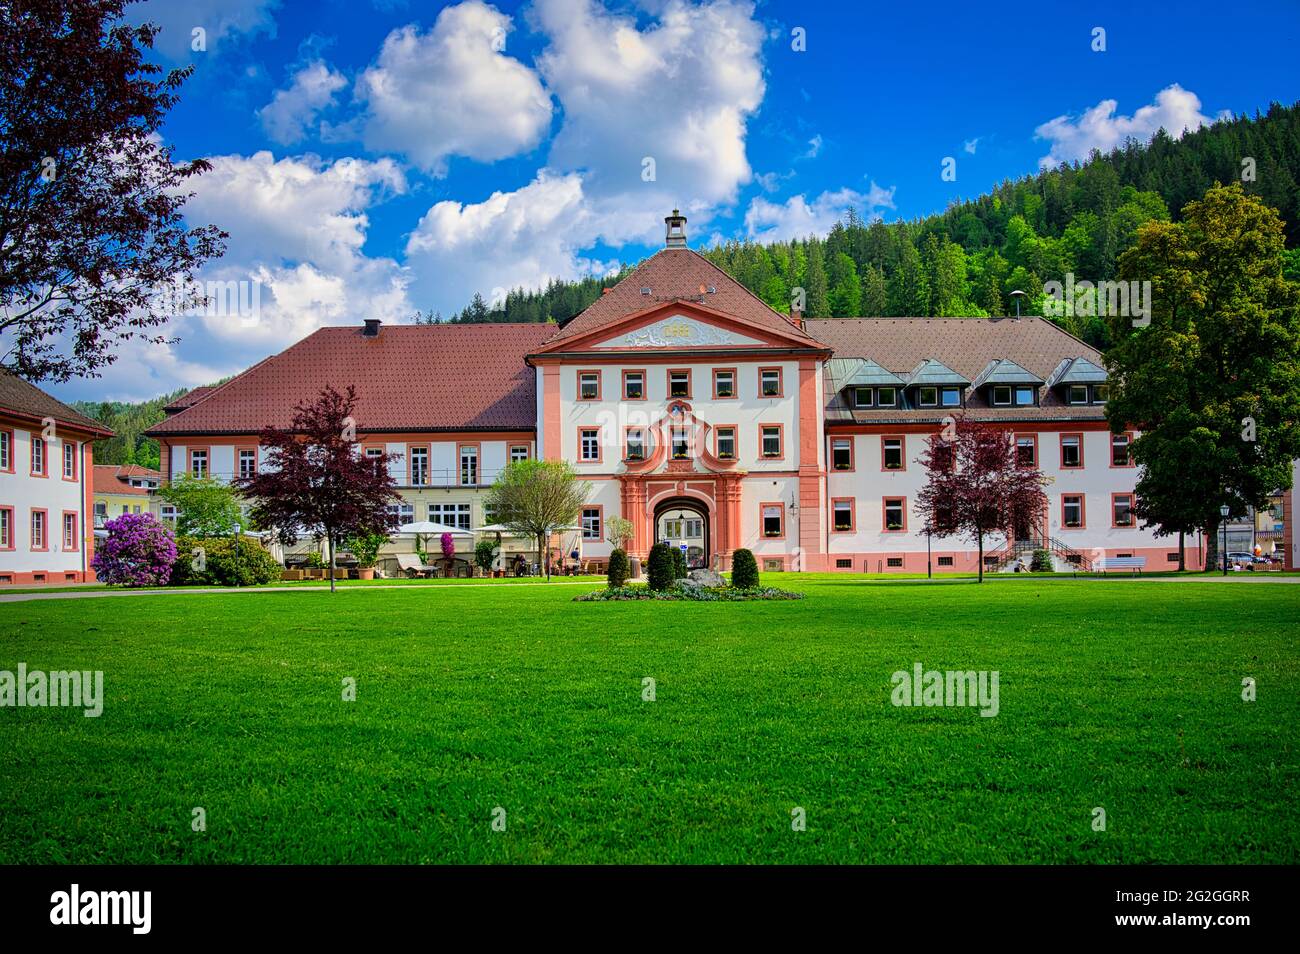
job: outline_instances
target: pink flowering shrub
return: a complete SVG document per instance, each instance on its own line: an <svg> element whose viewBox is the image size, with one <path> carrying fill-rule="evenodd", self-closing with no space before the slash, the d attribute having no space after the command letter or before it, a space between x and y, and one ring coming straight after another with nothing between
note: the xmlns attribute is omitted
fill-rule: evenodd
<svg viewBox="0 0 1300 954"><path fill-rule="evenodd" d="M440 537L440 541L442 553L445 559L450 560L454 558L455 554L455 546L453 534L444 532Z"/></svg>
<svg viewBox="0 0 1300 954"><path fill-rule="evenodd" d="M108 538L98 542L91 565L101 582L125 586L165 585L169 580L176 557L176 547L173 533L150 513L124 514L106 523Z"/></svg>

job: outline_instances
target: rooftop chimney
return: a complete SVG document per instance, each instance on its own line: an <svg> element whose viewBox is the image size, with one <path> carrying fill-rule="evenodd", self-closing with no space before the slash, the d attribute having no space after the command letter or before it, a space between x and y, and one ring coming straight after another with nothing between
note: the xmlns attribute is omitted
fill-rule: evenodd
<svg viewBox="0 0 1300 954"><path fill-rule="evenodd" d="M685 248L687 244L685 229L687 218L681 215L678 209L674 209L672 215L664 218L667 226L666 235L666 248Z"/></svg>
<svg viewBox="0 0 1300 954"><path fill-rule="evenodd" d="M800 309L792 301L788 317L791 323L801 330L804 330L803 317Z"/></svg>
<svg viewBox="0 0 1300 954"><path fill-rule="evenodd" d="M380 319L367 318L369 319L364 319L363 336L368 337L378 337L381 323Z"/></svg>

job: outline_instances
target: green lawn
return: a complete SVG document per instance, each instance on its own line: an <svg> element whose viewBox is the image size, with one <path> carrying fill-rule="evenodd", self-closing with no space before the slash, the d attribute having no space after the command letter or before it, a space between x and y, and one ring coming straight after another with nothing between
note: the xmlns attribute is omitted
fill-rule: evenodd
<svg viewBox="0 0 1300 954"><path fill-rule="evenodd" d="M1047 579L923 583L782 575L764 580L808 592L807 600L777 603L573 603L578 586L349 588L339 593L198 594L0 604L0 669L103 669L107 702L98 720L73 709L0 709L0 862L1287 862L1300 861L1300 647L1300 586ZM1000 713L983 719L976 708L903 708L890 704L891 674L920 662L928 669L999 670ZM191 831L192 808L206 809L207 831ZM357 679L357 701L341 700L343 678ZM1258 701L1240 698L1247 675L1258 683ZM642 678L656 679L656 701L642 701ZM791 831L795 807L806 811L807 831ZM1106 809L1107 830L1092 830L1094 807ZM506 811L506 831L491 828L497 806Z"/></svg>

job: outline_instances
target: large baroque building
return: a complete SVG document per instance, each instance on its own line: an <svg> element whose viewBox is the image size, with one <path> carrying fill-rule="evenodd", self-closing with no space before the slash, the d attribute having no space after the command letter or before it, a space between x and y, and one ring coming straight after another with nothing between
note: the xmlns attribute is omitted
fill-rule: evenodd
<svg viewBox="0 0 1300 954"><path fill-rule="evenodd" d="M568 461L592 487L582 517L582 557L598 563L609 555L605 524L616 515L632 521L631 555L643 557L658 539L687 548L691 563L726 567L734 549L747 546L766 569L908 572L974 570L978 560L972 540L927 538L913 509L926 475L919 460L929 436L958 414L998 423L1011 431L1021 460L1049 476L1047 511L1021 517L986 548L989 569L1005 569L1032 547L1051 549L1058 566L1090 568L1102 557L1141 557L1149 570L1176 567L1175 543L1141 528L1132 514L1136 473L1127 449L1133 433L1112 434L1105 421L1106 376L1099 353L1042 318L809 320L777 312L685 244L684 217L669 216L667 245L566 324L452 324L324 328L222 385L188 394L150 434L161 441L164 480L182 472L228 478L264 465L256 434L265 425L288 426L294 404L311 401L324 385L355 386L358 439L364 453L394 453L404 521L427 519L471 530L491 521L482 509L486 489L509 460L532 456ZM1203 552L1190 546L1188 567L1200 567Z"/></svg>

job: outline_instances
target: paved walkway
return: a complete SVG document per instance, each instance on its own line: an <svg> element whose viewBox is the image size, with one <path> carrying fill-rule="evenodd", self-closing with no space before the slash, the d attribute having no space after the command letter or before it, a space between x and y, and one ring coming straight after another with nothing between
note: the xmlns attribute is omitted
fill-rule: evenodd
<svg viewBox="0 0 1300 954"><path fill-rule="evenodd" d="M152 589L103 589L74 591L11 593L0 592L0 603L18 602L36 600L87 599L119 597L175 596L180 595L207 594L308 593L330 593L329 586L259 586L253 587L164 588ZM389 585L339 586L335 592L366 592L374 590L437 590L451 588L473 587L480 589L496 589L516 587L599 585L601 581L585 580L568 580L557 578L548 583L539 582L523 583L453 583L426 585L396 584Z"/></svg>

